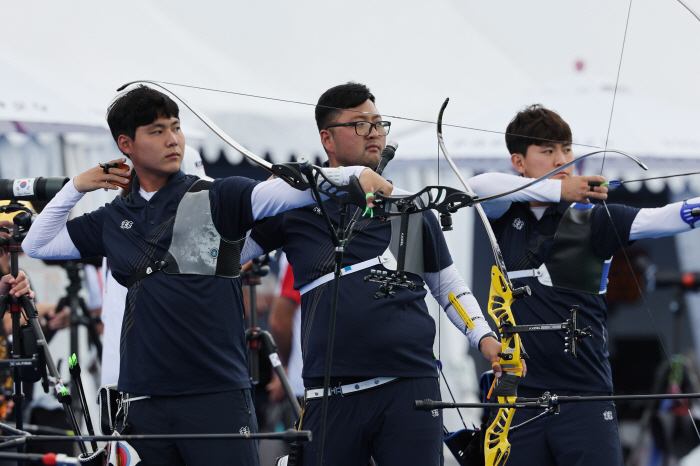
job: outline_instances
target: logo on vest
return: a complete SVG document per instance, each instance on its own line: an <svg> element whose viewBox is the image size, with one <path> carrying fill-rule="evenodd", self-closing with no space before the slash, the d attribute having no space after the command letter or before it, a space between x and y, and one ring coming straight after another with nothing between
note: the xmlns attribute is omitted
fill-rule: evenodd
<svg viewBox="0 0 700 466"><path fill-rule="evenodd" d="M520 218L516 218L513 223L513 227L514 227L519 230L523 229L521 228L526 224Z"/></svg>
<svg viewBox="0 0 700 466"><path fill-rule="evenodd" d="M250 429L248 426L244 426L239 429L239 434L243 435L247 435L251 433Z"/></svg>
<svg viewBox="0 0 700 466"><path fill-rule="evenodd" d="M432 410L431 413L433 417L438 417L439 415L439 411L437 410Z"/></svg>
<svg viewBox="0 0 700 466"><path fill-rule="evenodd" d="M604 419L610 421L608 420L613 420L613 415L612 411L605 411L603 414Z"/></svg>
<svg viewBox="0 0 700 466"><path fill-rule="evenodd" d="M123 229L130 229L133 225L133 221L125 220L123 222L122 220L121 227Z"/></svg>
<svg viewBox="0 0 700 466"><path fill-rule="evenodd" d="M321 209L317 206L313 208L313 212L317 214L318 215L322 215Z"/></svg>

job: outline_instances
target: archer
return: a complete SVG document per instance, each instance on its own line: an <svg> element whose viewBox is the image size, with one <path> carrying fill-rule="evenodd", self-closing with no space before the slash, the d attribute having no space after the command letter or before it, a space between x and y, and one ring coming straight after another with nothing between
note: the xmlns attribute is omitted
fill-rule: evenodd
<svg viewBox="0 0 700 466"><path fill-rule="evenodd" d="M580 305L580 326L591 326L595 337L580 345L575 364L561 349L564 342L561 334L523 334L521 338L530 357L528 377L521 381L518 397L538 397L546 390L562 395L608 395L613 393L612 372L608 357L607 307L605 294L608 286L607 276L613 253L638 239L668 236L691 230L699 217L691 217L690 212L700 204L697 198L656 209L641 209L618 205L606 205L590 203L589 198L604 201L607 197L607 187L595 185L605 181L602 176L573 176L573 166L569 166L549 179L510 196L515 202L494 201L482 203L503 250L509 277L520 286L527 285L532 289L532 297L515 302L513 312L521 323L556 322L566 317L572 304ZM512 446L508 465L621 465L623 461L614 404L610 401L563 405L561 415L538 422L509 436ZM518 113L506 128L506 141L513 167L523 176L495 173L478 175L470 180L471 187L483 197L526 184L573 160L572 134L568 124L556 113L539 105L533 105ZM535 414L531 410L516 410L513 425L520 424Z"/></svg>

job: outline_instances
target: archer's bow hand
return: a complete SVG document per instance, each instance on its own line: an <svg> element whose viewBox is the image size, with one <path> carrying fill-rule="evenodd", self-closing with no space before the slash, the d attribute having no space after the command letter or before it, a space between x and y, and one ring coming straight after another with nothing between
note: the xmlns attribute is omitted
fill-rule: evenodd
<svg viewBox="0 0 700 466"><path fill-rule="evenodd" d="M483 356L492 364L492 368L496 377L499 378L502 376L502 368L499 363L500 359L499 355L502 350L502 345L496 338L486 337L480 342L479 348ZM527 368L525 360L521 360L522 364L522 372L521 376L525 377L527 370Z"/></svg>
<svg viewBox="0 0 700 466"><path fill-rule="evenodd" d="M361 187L366 194L381 193L388 196L393 192L393 185L369 168L366 168L361 172L359 180ZM374 197L370 195L367 199L367 204L369 208L374 208Z"/></svg>
<svg viewBox="0 0 700 466"><path fill-rule="evenodd" d="M598 175L592 176L573 176L562 179L561 184L561 201L574 202L585 204L589 203L590 199L594 199L603 201L607 199L608 187L599 185L592 186L588 183L595 184L601 184L605 182L605 177Z"/></svg>
<svg viewBox="0 0 700 466"><path fill-rule="evenodd" d="M500 359L499 355L502 350L502 346L499 340L490 336L485 336L479 344L479 348L482 354L492 365L495 377L500 378L502 374L502 368L499 363Z"/></svg>

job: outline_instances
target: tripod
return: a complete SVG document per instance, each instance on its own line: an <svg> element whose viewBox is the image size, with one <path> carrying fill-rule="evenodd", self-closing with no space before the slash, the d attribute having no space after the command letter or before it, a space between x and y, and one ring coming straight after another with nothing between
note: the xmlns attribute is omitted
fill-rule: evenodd
<svg viewBox="0 0 700 466"><path fill-rule="evenodd" d="M67 307L70 311L70 350L69 355L79 355L79 325L85 326L88 332L89 339L89 343L95 346L97 353L97 360L102 361L102 345L96 325L99 321L98 317L92 316L84 300L79 294L82 287L82 279L80 273L84 268L85 262L80 260L68 260L64 261L44 261L50 265L59 265L66 271L69 279L69 283L66 288L66 295L60 298L56 307L56 313ZM74 400L75 404L73 409L79 409L78 400Z"/></svg>
<svg viewBox="0 0 700 466"><path fill-rule="evenodd" d="M652 389L654 393L666 392L671 393L686 393L700 391L700 382L695 359L681 352L681 333L687 313L685 298L686 292L696 292L700 290L700 286L697 281L698 272L682 274L658 269L652 264L645 273L648 282L647 291L653 291L657 288L670 287L674 290L674 297L668 305L672 317L673 353L668 360L661 361L656 369ZM690 404L687 400L674 404L667 402L661 405L653 402L646 403L639 422L641 426L633 452L643 451L642 446L650 433L656 447L652 452L652 457L663 464L674 464L699 445L692 426ZM638 453L631 456L628 464L642 464L642 455Z"/></svg>
<svg viewBox="0 0 700 466"><path fill-rule="evenodd" d="M82 280L79 272L84 269L84 261L69 260L67 261L60 261L58 265L66 270L69 280L69 284L66 288L66 295L60 298L56 307L57 312L66 307L70 309L71 314L70 319L71 334L70 343L70 354L78 354L79 345L78 340L78 326L81 325L87 327L90 343L95 345L98 357L98 361L101 361L102 355L102 344L100 340L96 325L99 321L98 317L92 316L83 298L79 296L79 292L82 287Z"/></svg>
<svg viewBox="0 0 700 466"><path fill-rule="evenodd" d="M15 407L17 429L23 430L23 406L24 400L23 381L32 382L43 379L44 390L48 391L49 383L54 387L58 401L62 403L74 432L80 434L80 428L71 405L71 398L62 382L54 361L48 349L46 340L38 320L38 313L33 301L27 294L17 298L4 293L0 298L0 307L3 316L9 308L12 320L12 359L0 361L0 366L8 366L13 368L13 399ZM21 251L21 244L31 225L31 214L29 209L13 200L9 205L1 207L4 212L19 212L13 219L13 229L10 238L0 238L0 247L10 254L11 273L16 279L19 273L18 256ZM29 325L21 326L20 320L23 313ZM86 445L79 443L82 453L87 454ZM22 453L24 446L18 446L18 452Z"/></svg>
<svg viewBox="0 0 700 466"><path fill-rule="evenodd" d="M259 352L262 347L267 354L274 370L281 382L287 398L297 419L301 416L301 408L288 379L277 353L277 347L270 333L259 328L257 322L257 300L256 287L261 284L261 278L269 273L269 253L253 260L251 268L241 274L243 284L249 288L250 328L246 330L246 338L250 351L249 370L251 382L254 386L259 383Z"/></svg>

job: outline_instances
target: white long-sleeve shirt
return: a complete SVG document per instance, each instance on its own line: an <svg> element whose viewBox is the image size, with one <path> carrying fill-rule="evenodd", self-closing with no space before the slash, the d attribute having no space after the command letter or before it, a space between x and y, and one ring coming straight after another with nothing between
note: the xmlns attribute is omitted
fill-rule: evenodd
<svg viewBox="0 0 700 466"><path fill-rule="evenodd" d="M682 220L680 213L683 202L677 202L658 208L642 208L636 216L631 228L629 240L636 240L644 238L654 238L670 236L691 230L691 226ZM489 218L498 218L506 212L512 202L520 202L535 201L556 203L561 201L561 180L547 179L513 194L481 204ZM486 197L517 188L535 180L534 179L501 173L485 173L471 178L468 182L473 191L481 197ZM692 204L700 203L700 198L695 198L687 201Z"/></svg>
<svg viewBox="0 0 700 466"><path fill-rule="evenodd" d="M29 256L44 259L59 260L80 258L80 254L69 235L66 225L70 211L84 195L76 190L71 179L48 204L34 222L23 243L23 249ZM282 180L276 179L262 182L255 186L251 198L254 219L258 220L278 213L285 210L310 204L314 201L309 191L300 191L290 186ZM356 166L341 168L324 168L327 176L340 184L347 184L351 175L359 177L365 167ZM158 191L148 193L141 188L138 194L148 201ZM256 256L242 257L240 262L244 263Z"/></svg>

